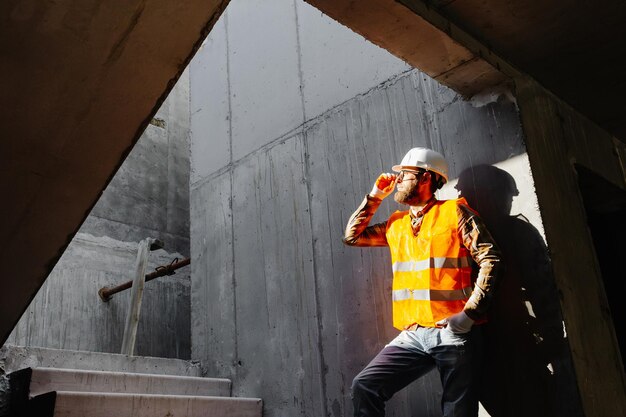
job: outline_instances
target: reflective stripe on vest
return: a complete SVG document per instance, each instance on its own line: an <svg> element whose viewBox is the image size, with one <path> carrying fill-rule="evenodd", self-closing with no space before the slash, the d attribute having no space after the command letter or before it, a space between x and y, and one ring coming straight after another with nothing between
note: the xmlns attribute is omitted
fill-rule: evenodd
<svg viewBox="0 0 626 417"><path fill-rule="evenodd" d="M395 262L392 266L393 272L417 272L427 270L433 268L439 269L446 268L463 268L471 266L471 258L469 257L453 258L439 257L437 258L431 258L419 261Z"/></svg>
<svg viewBox="0 0 626 417"><path fill-rule="evenodd" d="M416 290L408 289L394 290L392 293L392 297L393 301L400 301L412 299L412 300L431 301L445 301L464 300L468 299L472 291L472 287L465 287L467 288L456 290L438 290L426 289Z"/></svg>

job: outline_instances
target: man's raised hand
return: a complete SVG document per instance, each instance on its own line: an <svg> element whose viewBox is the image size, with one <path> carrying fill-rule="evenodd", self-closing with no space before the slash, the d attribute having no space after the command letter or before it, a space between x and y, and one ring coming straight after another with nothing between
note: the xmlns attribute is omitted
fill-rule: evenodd
<svg viewBox="0 0 626 417"><path fill-rule="evenodd" d="M382 173L377 179L369 195L374 198L383 199L390 195L394 190L396 183L397 176L393 174L389 173Z"/></svg>

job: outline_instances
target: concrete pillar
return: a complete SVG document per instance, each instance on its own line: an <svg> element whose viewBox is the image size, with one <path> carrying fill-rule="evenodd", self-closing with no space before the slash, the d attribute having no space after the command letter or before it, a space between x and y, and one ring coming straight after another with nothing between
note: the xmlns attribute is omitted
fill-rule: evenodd
<svg viewBox="0 0 626 417"><path fill-rule="evenodd" d="M530 79L520 78L516 80L516 90L526 142L554 272L584 411L587 417L626 415L626 386L618 348L606 298L577 180L574 164L581 164L596 172L625 190L624 174L613 137L582 116Z"/></svg>

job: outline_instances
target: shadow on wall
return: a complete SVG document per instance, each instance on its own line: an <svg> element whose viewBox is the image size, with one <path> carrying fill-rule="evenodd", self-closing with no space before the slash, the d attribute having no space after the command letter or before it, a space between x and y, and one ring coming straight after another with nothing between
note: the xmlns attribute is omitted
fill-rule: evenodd
<svg viewBox="0 0 626 417"><path fill-rule="evenodd" d="M478 211L488 226L501 251L506 270L500 282L488 323L484 325L485 337L485 354L481 387L481 402L491 417L541 416L577 416L581 415L566 336L564 332L557 291L552 274L547 248L542 237L534 226L521 214L511 215L512 199L520 193L512 176L505 171L489 165L479 165L464 170L460 175L456 187L469 204Z"/></svg>

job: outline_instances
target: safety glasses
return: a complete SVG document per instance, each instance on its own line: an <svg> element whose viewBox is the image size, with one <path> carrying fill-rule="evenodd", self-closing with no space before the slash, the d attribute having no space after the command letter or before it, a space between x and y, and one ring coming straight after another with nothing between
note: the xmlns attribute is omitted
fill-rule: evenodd
<svg viewBox="0 0 626 417"><path fill-rule="evenodd" d="M397 178L396 182L399 183L405 181L419 180L422 175L423 175L425 171L421 170L417 171L413 170L401 170L397 177Z"/></svg>

